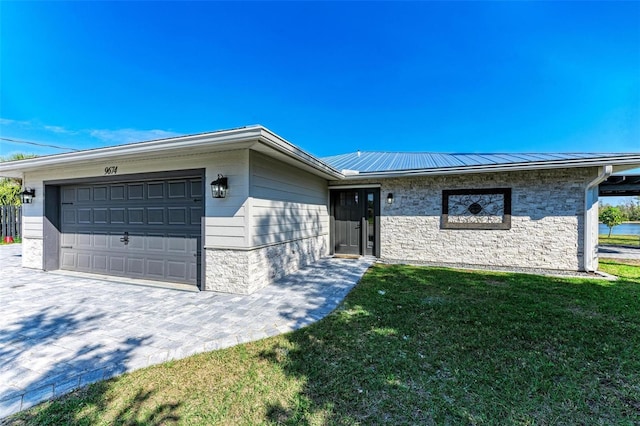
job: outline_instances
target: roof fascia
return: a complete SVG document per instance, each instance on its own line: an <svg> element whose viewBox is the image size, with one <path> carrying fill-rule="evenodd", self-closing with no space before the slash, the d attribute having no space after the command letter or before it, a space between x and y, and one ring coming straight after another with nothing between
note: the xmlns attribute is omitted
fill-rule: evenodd
<svg viewBox="0 0 640 426"><path fill-rule="evenodd" d="M6 171L21 171L50 166L56 166L87 161L100 161L127 156L157 156L157 154L173 150L180 150L207 147L217 147L230 146L258 139L261 128L257 127L244 128L196 135L190 135L150 141L92 149L69 153L51 155L21 160L0 163L0 173Z"/></svg>
<svg viewBox="0 0 640 426"><path fill-rule="evenodd" d="M339 171L311 154L310 154L284 139L264 127L261 130L260 142L264 144L286 156L296 160L305 164L322 173L326 177L330 179L343 179L344 175Z"/></svg>
<svg viewBox="0 0 640 426"><path fill-rule="evenodd" d="M332 167L261 126L253 126L244 128L194 135L190 135L144 142L93 149L76 152L52 155L22 160L0 163L0 176L19 177L23 172L46 167L61 166L83 162L102 161L126 157L142 157L146 158L162 156L171 151L224 148L228 149L241 148L243 144L248 143L245 147L249 149L255 149L255 143L260 143L296 161L304 164L317 174L330 179L340 179L344 176L337 170Z"/></svg>

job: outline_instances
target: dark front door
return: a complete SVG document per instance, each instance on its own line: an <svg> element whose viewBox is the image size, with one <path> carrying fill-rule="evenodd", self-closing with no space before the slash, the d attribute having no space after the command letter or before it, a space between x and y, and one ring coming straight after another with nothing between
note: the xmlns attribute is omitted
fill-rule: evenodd
<svg viewBox="0 0 640 426"><path fill-rule="evenodd" d="M331 199L333 222L332 230L334 253L339 254L366 255L378 256L378 249L379 205L379 189L359 188L357 189L336 189L331 191Z"/></svg>

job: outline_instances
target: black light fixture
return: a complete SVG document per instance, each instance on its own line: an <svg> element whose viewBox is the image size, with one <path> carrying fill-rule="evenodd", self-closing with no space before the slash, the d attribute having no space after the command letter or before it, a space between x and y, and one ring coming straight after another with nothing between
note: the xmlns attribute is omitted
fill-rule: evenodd
<svg viewBox="0 0 640 426"><path fill-rule="evenodd" d="M22 192L20 194L21 200L23 204L30 204L35 196L35 189L31 188L24 188Z"/></svg>
<svg viewBox="0 0 640 426"><path fill-rule="evenodd" d="M225 198L228 188L228 179L222 175L218 173L218 178L211 182L211 190L213 198Z"/></svg>
<svg viewBox="0 0 640 426"><path fill-rule="evenodd" d="M394 197L392 193L388 193L387 198L387 204L391 205L392 203L393 205Z"/></svg>

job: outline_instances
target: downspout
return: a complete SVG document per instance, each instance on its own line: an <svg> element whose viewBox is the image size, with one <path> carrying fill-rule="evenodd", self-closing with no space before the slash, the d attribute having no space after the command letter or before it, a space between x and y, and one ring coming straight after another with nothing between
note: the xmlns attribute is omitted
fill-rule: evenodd
<svg viewBox="0 0 640 426"><path fill-rule="evenodd" d="M592 231L591 233L592 221L590 211L594 203L590 196L590 191L596 186L608 178L613 172L613 165L603 165L601 173L593 180L587 184L585 191L584 227L584 236L583 259L584 271L591 272L595 271L595 267L593 265L593 258L591 250L592 244Z"/></svg>

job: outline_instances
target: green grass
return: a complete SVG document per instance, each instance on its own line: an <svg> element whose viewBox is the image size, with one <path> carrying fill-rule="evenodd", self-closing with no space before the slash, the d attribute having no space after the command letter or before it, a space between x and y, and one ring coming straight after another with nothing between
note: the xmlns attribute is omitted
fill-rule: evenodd
<svg viewBox="0 0 640 426"><path fill-rule="evenodd" d="M21 239L20 237L16 237L13 243L8 243L10 244L14 244L21 243ZM8 244L4 242L4 238L0 238L0 245L5 245Z"/></svg>
<svg viewBox="0 0 640 426"><path fill-rule="evenodd" d="M612 234L610 238L607 234L599 234L599 245L616 245L621 246L640 247L640 236L636 235L622 235Z"/></svg>
<svg viewBox="0 0 640 426"><path fill-rule="evenodd" d="M374 266L335 312L318 323L297 332L152 367L105 382L95 384L59 400L46 403L13 418L12 424L185 424L189 425L212 424L364 425L497 424L535 425L562 424L640 424L640 267L605 261L601 268L624 276L620 281L556 278L526 275L401 266Z"/></svg>

